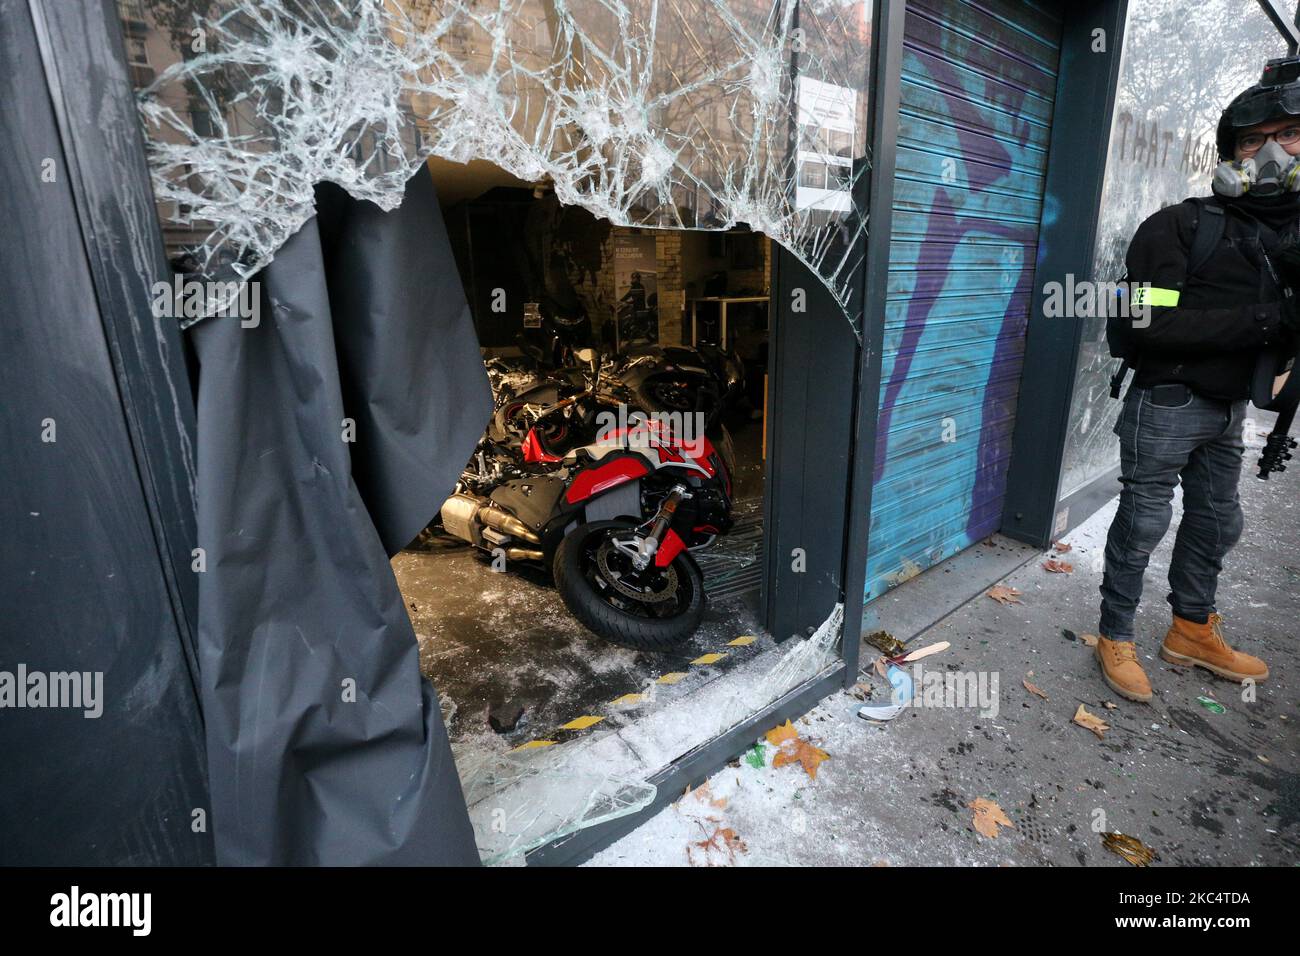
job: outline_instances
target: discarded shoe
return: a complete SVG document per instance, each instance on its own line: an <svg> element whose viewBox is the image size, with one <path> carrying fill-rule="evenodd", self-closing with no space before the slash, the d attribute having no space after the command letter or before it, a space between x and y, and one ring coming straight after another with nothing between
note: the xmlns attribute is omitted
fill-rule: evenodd
<svg viewBox="0 0 1300 956"><path fill-rule="evenodd" d="M1100 635L1095 650L1105 682L1118 694L1132 701L1149 702L1153 696L1151 685L1137 657L1135 643L1113 641Z"/></svg>
<svg viewBox="0 0 1300 956"><path fill-rule="evenodd" d="M1249 679L1260 681L1269 677L1269 669L1263 661L1255 657L1232 649L1223 638L1220 614L1210 614L1207 623L1200 624L1175 616L1162 644L1160 652L1162 658L1173 664L1200 666L1222 677L1237 681Z"/></svg>

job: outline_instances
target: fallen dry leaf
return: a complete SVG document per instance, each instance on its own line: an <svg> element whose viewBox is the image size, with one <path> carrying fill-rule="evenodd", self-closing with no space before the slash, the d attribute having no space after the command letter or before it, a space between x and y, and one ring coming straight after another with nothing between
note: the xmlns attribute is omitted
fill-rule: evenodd
<svg viewBox="0 0 1300 956"><path fill-rule="evenodd" d="M697 800L710 806L720 809L725 808L728 802L726 798L715 798L710 791L710 786L708 780L693 790L689 786L682 797L693 796Z"/></svg>
<svg viewBox="0 0 1300 956"><path fill-rule="evenodd" d="M980 797L967 805L974 811L973 824L976 830L982 835L989 838L996 838L1000 832L999 827L1007 827L1014 828L1014 825L996 802Z"/></svg>
<svg viewBox="0 0 1300 956"><path fill-rule="evenodd" d="M986 595L1004 605L1011 604L1020 604L1020 592L1015 588L1002 585L998 585L991 588Z"/></svg>
<svg viewBox="0 0 1300 956"><path fill-rule="evenodd" d="M903 657L903 662L912 662L946 650L950 647L950 643L946 641L942 641L919 649L910 653Z"/></svg>
<svg viewBox="0 0 1300 956"><path fill-rule="evenodd" d="M1098 635L1086 634L1080 634L1080 640L1086 645L1090 647L1095 647L1098 642Z"/></svg>
<svg viewBox="0 0 1300 956"><path fill-rule="evenodd" d="M1062 554L1070 552L1072 549L1072 545L1066 542L1060 541L1054 541L1051 548L1058 554Z"/></svg>
<svg viewBox="0 0 1300 956"><path fill-rule="evenodd" d="M887 666L885 659L882 656L875 659L873 666L879 676L887 680L888 679Z"/></svg>
<svg viewBox="0 0 1300 956"><path fill-rule="evenodd" d="M736 853L747 853L747 847L732 828L718 825L711 834L706 833L706 839L694 842L687 847L688 863L693 866L714 866L714 850L719 857L725 855L725 864L734 864ZM705 861L701 864L697 864L692 853L693 847L703 851Z"/></svg>
<svg viewBox="0 0 1300 956"><path fill-rule="evenodd" d="M1099 739L1103 738L1105 731L1109 729L1109 724L1099 717L1086 710L1085 706L1080 704L1073 718L1073 722L1093 732Z"/></svg>
<svg viewBox="0 0 1300 956"><path fill-rule="evenodd" d="M816 779L817 770L820 763L830 758L826 752L801 739L797 739L792 745L783 746L773 759L773 767L779 767L789 763L798 762L803 768L810 778Z"/></svg>
<svg viewBox="0 0 1300 956"><path fill-rule="evenodd" d="M1145 845L1137 838L1116 832L1116 833L1102 833L1102 839L1104 847L1135 866L1147 866L1154 858L1155 854L1153 849Z"/></svg>
<svg viewBox="0 0 1300 956"><path fill-rule="evenodd" d="M1068 574L1073 572L1073 565L1068 562L1059 561L1054 559L1049 559L1043 563L1042 567L1046 570L1053 573L1063 573Z"/></svg>
<svg viewBox="0 0 1300 956"><path fill-rule="evenodd" d="M1031 693L1045 700L1049 699L1047 694L1045 694L1042 690L1025 678L1023 682L1025 689Z"/></svg>
<svg viewBox="0 0 1300 956"><path fill-rule="evenodd" d="M723 828L719 833L729 850L736 852L747 852L747 846L738 836L732 828Z"/></svg>
<svg viewBox="0 0 1300 956"><path fill-rule="evenodd" d="M797 733L790 720L787 720L784 725L779 725L766 733L765 738L768 743L778 747L786 741L793 739L797 739Z"/></svg>
<svg viewBox="0 0 1300 956"><path fill-rule="evenodd" d="M792 763L799 763L811 779L815 779L818 767L822 761L829 759L828 754L799 737L789 720L785 724L770 731L765 735L768 742L779 748L771 763L776 768Z"/></svg>

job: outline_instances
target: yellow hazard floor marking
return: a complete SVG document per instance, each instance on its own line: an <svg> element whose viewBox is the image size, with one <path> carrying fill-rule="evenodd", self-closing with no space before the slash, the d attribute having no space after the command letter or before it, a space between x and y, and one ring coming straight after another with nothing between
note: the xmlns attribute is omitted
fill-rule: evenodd
<svg viewBox="0 0 1300 956"><path fill-rule="evenodd" d="M573 731L583 730L605 720L603 716L585 715L562 725L557 729ZM632 692L622 695L611 702L609 706L620 706L640 704L646 700L646 694ZM690 661L690 665L701 666L713 664L725 658L728 654L711 652ZM689 675L685 672L668 672L656 679L656 683L662 685L674 685ZM534 740L513 749L515 751L541 748L555 745L557 741L547 740ZM752 635L742 635L729 642L727 646L744 647L752 644L758 639Z"/></svg>
<svg viewBox="0 0 1300 956"><path fill-rule="evenodd" d="M723 653L708 653L697 658L689 663L693 665L707 665L712 664L728 656Z"/></svg>
<svg viewBox="0 0 1300 956"><path fill-rule="evenodd" d="M591 726L605 719L601 716L587 715L575 719L561 726L559 729L566 730L581 730Z"/></svg>
<svg viewBox="0 0 1300 956"><path fill-rule="evenodd" d="M514 748L511 752L547 747L555 745L557 741L547 740L533 740Z"/></svg>

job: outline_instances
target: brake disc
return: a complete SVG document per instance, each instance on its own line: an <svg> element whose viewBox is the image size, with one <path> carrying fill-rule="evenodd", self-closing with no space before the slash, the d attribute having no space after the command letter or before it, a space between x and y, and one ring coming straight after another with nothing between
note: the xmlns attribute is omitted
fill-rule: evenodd
<svg viewBox="0 0 1300 956"><path fill-rule="evenodd" d="M612 538L606 538L597 550L596 558L597 566L605 580L618 592L627 597L646 603L665 603L675 599L677 588L677 573L671 565L664 568L647 568L645 572L630 570L626 573L611 567L610 557L617 556L624 560L630 560L626 554L620 550ZM638 576L652 572L654 578L663 586L656 588L640 588L625 582L624 577Z"/></svg>

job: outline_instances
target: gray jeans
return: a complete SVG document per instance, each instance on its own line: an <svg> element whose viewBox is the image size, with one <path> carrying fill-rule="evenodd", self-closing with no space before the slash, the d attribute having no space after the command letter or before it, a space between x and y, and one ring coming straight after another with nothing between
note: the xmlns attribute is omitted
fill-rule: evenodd
<svg viewBox="0 0 1300 956"><path fill-rule="evenodd" d="M1135 616L1150 555L1163 538L1171 522L1173 492L1182 479L1183 511L1169 570L1170 602L1177 616L1203 623L1214 610L1215 596L1223 559L1240 537L1244 524L1237 490L1244 450L1242 433L1247 403L1218 401L1197 396L1182 386L1160 386L1148 389L1130 388L1114 430L1120 439L1122 492L1106 545L1099 632L1114 640L1133 640Z"/></svg>

